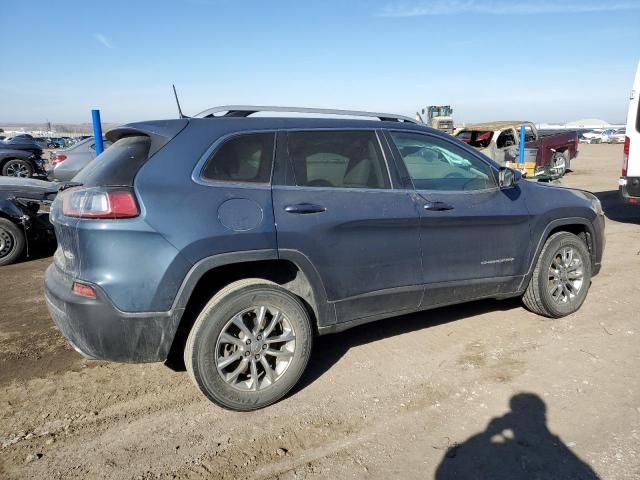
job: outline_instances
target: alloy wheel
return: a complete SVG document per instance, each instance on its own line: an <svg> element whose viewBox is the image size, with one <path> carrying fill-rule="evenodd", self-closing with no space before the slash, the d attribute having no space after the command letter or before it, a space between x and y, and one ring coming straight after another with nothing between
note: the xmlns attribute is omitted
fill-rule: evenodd
<svg viewBox="0 0 640 480"><path fill-rule="evenodd" d="M578 294L583 286L584 280L583 260L581 255L578 250L569 246L560 249L553 258L548 273L548 290L554 302L561 304L570 303Z"/></svg>
<svg viewBox="0 0 640 480"><path fill-rule="evenodd" d="M30 174L30 170L29 170L28 166L21 162L9 162L6 167L6 175L8 176L24 178L28 178Z"/></svg>
<svg viewBox="0 0 640 480"><path fill-rule="evenodd" d="M273 385L285 372L292 361L296 345L296 338L291 322L280 312L268 306L257 306L238 313L229 320L222 330L218 338L215 351L215 360L218 372L225 382L234 388L244 391L258 391Z"/></svg>

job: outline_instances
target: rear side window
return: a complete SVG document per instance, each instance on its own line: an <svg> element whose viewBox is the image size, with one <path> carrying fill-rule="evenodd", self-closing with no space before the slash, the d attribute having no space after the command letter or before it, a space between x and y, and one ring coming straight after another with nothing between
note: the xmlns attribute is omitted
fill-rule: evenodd
<svg viewBox="0 0 640 480"><path fill-rule="evenodd" d="M308 131L306 132L289 132L288 137L288 151L293 169L295 184L301 186L333 188L359 188L382 189L389 188L389 182L386 167L376 134L372 131Z"/></svg>
<svg viewBox="0 0 640 480"><path fill-rule="evenodd" d="M215 181L230 182L268 183L270 180L273 160L275 132L268 133L255 133L238 135L227 140L211 155L202 171L202 178Z"/></svg>
<svg viewBox="0 0 640 480"><path fill-rule="evenodd" d="M151 141L148 136L131 136L122 138L114 143L92 161L75 176L73 180L88 186L98 185L107 186L132 186L135 175L148 158Z"/></svg>

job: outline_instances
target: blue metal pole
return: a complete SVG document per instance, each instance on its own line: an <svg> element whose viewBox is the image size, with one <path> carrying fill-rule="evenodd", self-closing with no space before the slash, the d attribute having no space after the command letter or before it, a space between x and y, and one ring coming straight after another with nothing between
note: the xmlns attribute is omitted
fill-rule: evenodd
<svg viewBox="0 0 640 480"><path fill-rule="evenodd" d="M519 156L519 162L517 163L521 163L524 164L525 158L525 126L521 124L520 129L520 135Z"/></svg>
<svg viewBox="0 0 640 480"><path fill-rule="evenodd" d="M95 146L96 156L102 153L104 149L103 144L102 130L101 126L100 111L95 108L92 112L92 117L93 127Z"/></svg>

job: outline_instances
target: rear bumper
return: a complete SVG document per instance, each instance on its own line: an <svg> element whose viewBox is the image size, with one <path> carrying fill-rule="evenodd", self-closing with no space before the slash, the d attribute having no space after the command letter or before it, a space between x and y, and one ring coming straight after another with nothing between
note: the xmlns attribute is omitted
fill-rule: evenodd
<svg viewBox="0 0 640 480"><path fill-rule="evenodd" d="M640 177L621 177L619 180L619 187L620 193L625 203L636 204L640 204Z"/></svg>
<svg viewBox="0 0 640 480"><path fill-rule="evenodd" d="M71 290L73 280L52 263L45 273L45 298L51 317L58 328L76 350L87 358L120 362L132 362L137 363L163 361L167 358L177 328L178 316L170 312L157 312L129 313L118 310L103 291L96 285L90 285L97 291L97 298L91 299L74 294Z"/></svg>

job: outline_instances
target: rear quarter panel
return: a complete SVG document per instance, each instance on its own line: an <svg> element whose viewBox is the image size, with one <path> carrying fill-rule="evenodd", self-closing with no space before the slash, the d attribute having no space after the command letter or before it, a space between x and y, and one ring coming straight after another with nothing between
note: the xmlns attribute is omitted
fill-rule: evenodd
<svg viewBox="0 0 640 480"><path fill-rule="evenodd" d="M144 206L146 221L161 234L191 262L195 263L207 257L226 252L277 248L270 184L230 184L204 185L193 180L192 175L197 163L217 139L228 134L238 132L237 124L207 119L190 120L189 125L145 164L136 177L134 185L139 199ZM259 222L248 229L239 224L232 226L234 213L239 217L243 214L242 208L248 205L255 210ZM222 215L228 220L225 226L220 220Z"/></svg>
<svg viewBox="0 0 640 480"><path fill-rule="evenodd" d="M127 312L143 312L166 311L170 309L181 282L191 265L174 247L145 221L144 216L126 220L108 220L98 221L65 217L60 214L61 203L56 199L51 212L59 245L53 260L57 267L71 277L96 284L102 288L117 309Z"/></svg>

